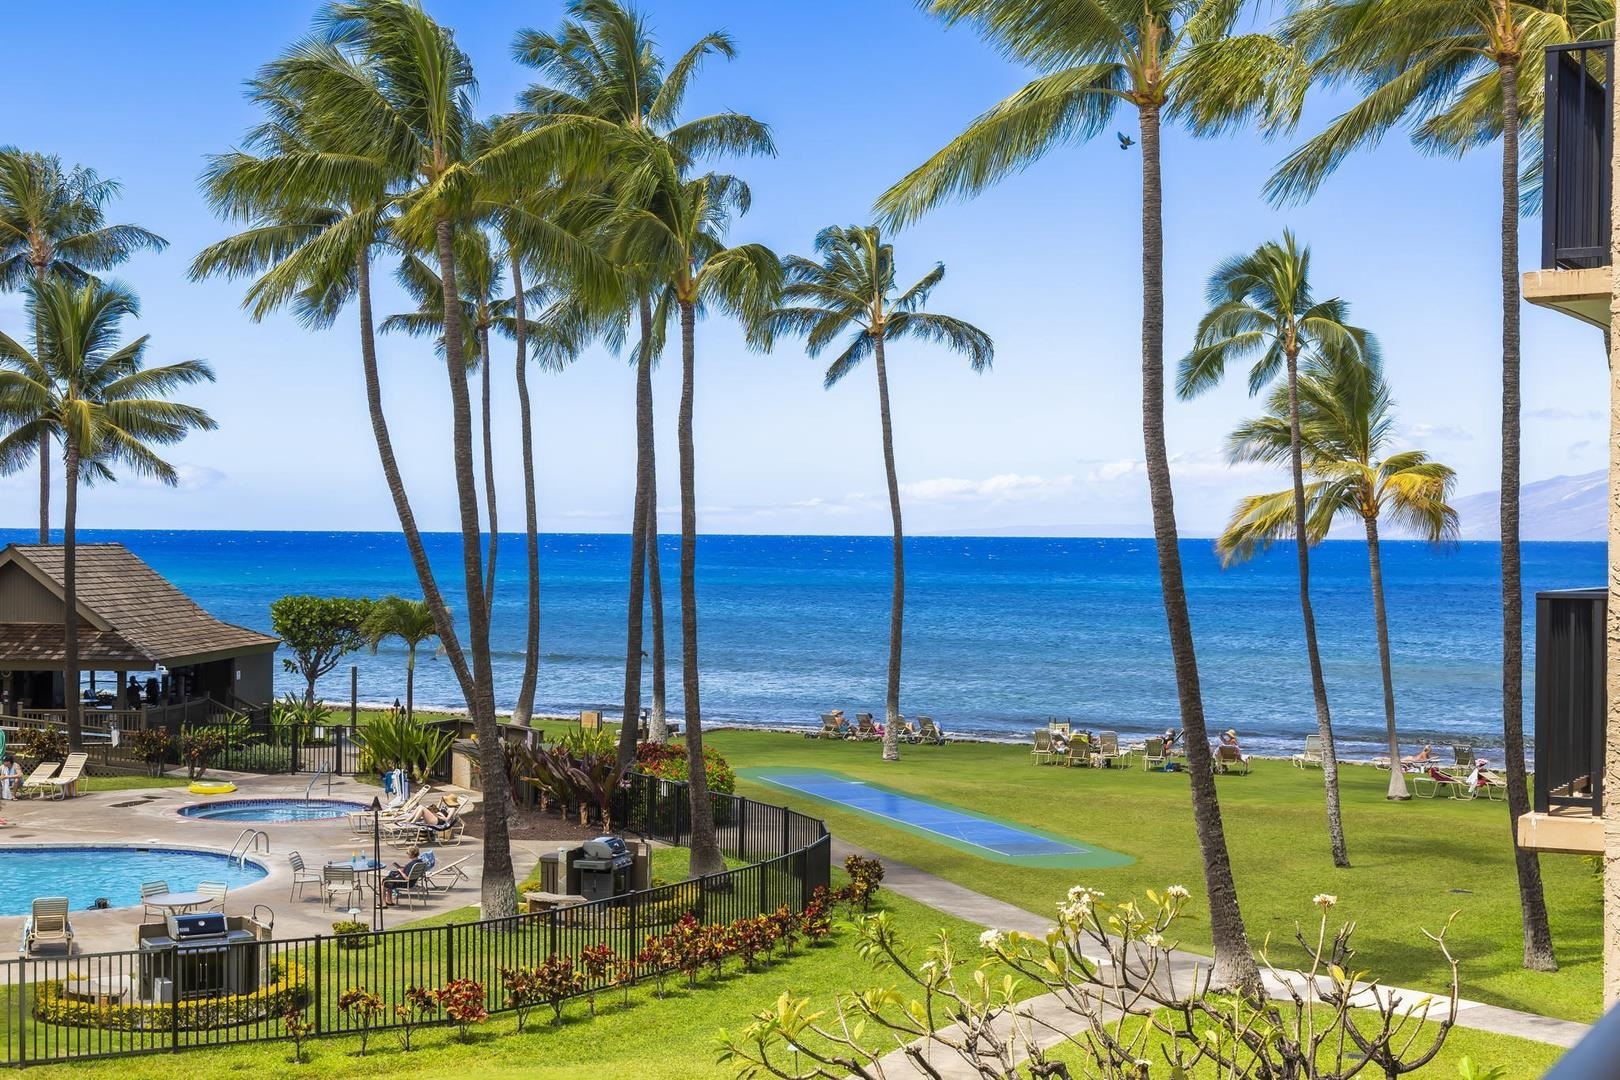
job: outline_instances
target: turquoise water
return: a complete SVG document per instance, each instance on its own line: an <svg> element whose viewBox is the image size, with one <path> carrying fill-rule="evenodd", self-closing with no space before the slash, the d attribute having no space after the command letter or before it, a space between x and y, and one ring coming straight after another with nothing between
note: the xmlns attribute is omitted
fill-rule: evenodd
<svg viewBox="0 0 1620 1080"><path fill-rule="evenodd" d="M1023 738L1049 716L1140 734L1176 724L1175 690L1151 539L914 538L909 540L903 712L932 714L948 731ZM881 712L887 648L889 541L884 537L705 537L698 542L698 588L705 718L711 722L810 725L828 708ZM1415 543L1388 543L1384 553L1401 724L1408 741L1501 743L1497 545L1465 542L1443 553ZM1206 705L1211 727L1237 727L1250 750L1294 752L1314 721L1300 627L1293 552L1285 543L1249 565L1221 570L1208 539L1182 545ZM289 592L420 595L401 537L387 533L97 531L84 539L120 539L221 618L268 631L270 601ZM615 707L621 698L628 543L626 536L557 534L543 537L542 663L537 704L558 712ZM1323 544L1313 558L1314 594L1336 729L1352 755L1376 752L1384 723L1363 544L1337 541ZM493 636L497 700L510 708L521 675L524 617L523 538L502 534ZM1600 544L1524 544L1526 595L1541 589L1602 584L1604 555ZM350 662L357 666L362 701L390 701L403 695L404 650L385 644L379 654L351 656L320 685L331 699L348 700ZM678 541L664 538L672 713L679 711ZM426 651L418 660L417 702L459 706L461 697L447 663ZM459 537L437 533L426 538L444 590L454 603L460 576ZM278 673L282 690L294 690L297 678Z"/></svg>
<svg viewBox="0 0 1620 1080"><path fill-rule="evenodd" d="M0 847L0 915L26 915L34 898L68 895L72 911L90 909L98 898L106 898L112 908L139 904L141 883L150 881L165 880L173 891L192 891L200 881L223 882L233 889L252 884L267 876L267 871L251 862L239 867L222 854L130 846L82 848L70 847L23 848Z"/></svg>
<svg viewBox="0 0 1620 1080"><path fill-rule="evenodd" d="M344 818L349 814L366 809L366 805L357 802L317 799L236 799L195 804L181 809L178 813L188 817L209 820L256 822L294 822Z"/></svg>

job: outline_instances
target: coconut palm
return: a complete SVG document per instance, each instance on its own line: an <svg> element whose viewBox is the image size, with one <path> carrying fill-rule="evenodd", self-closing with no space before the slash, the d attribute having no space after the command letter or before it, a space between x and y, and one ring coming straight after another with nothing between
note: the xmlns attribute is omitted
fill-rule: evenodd
<svg viewBox="0 0 1620 1080"><path fill-rule="evenodd" d="M1181 361L1176 392L1185 400L1218 385L1230 363L1253 359L1247 380L1251 395L1259 393L1281 374L1290 398L1296 393L1300 356L1312 357L1325 347L1356 352L1365 335L1346 323L1347 307L1340 299L1317 300L1310 284L1310 248L1301 248L1290 231L1285 230L1281 241L1266 241L1251 253L1226 260L1211 274L1206 291L1210 309L1199 322L1194 349ZM1330 847L1335 866L1349 866L1340 808L1336 753L1311 596L1306 504L1297 401L1290 401L1292 448L1290 453L1300 605L1317 722L1323 748L1323 769Z"/></svg>
<svg viewBox="0 0 1620 1080"><path fill-rule="evenodd" d="M1351 86L1362 98L1286 159L1266 188L1278 202L1306 198L1357 148L1374 145L1395 127L1405 127L1423 149L1456 154L1501 139L1500 277L1503 315L1501 520L1504 746L1510 816L1523 915L1525 967L1541 970L1557 969L1537 855L1517 846L1516 821L1530 810L1523 741L1522 602L1519 541L1520 431L1520 313L1518 237L1521 127L1533 129L1542 105L1544 46L1591 37L1613 37L1615 12L1612 3L1544 3L1537 0L1307 0L1290 19L1287 33L1312 59L1316 73L1330 83Z"/></svg>
<svg viewBox="0 0 1620 1080"><path fill-rule="evenodd" d="M1161 129L1166 118L1195 135L1216 135L1250 119L1272 130L1296 119L1304 89L1291 50L1268 34L1234 32L1246 5L1225 0L996 0L929 0L927 8L950 24L966 22L1004 53L1041 70L1042 74L973 121L965 131L882 195L877 206L889 226L902 225L941 203L976 194L1061 145L1080 142L1109 129L1117 105L1135 107L1141 159L1143 304L1142 351L1144 453L1166 616L1188 756L1194 817L1204 863L1215 954L1213 982L1258 994L1260 983L1239 910L1212 773L1195 651L1185 594L1164 432Z"/></svg>
<svg viewBox="0 0 1620 1080"><path fill-rule="evenodd" d="M77 284L85 283L95 271L110 269L140 250L162 250L168 243L156 234L136 225L106 225L105 206L119 191L119 183L82 166L65 171L59 157L0 146L0 290L16 290L54 278ZM49 435L43 434L37 447L39 475L39 543L49 543L50 459ZM40 326L34 326L36 352L40 349Z"/></svg>
<svg viewBox="0 0 1620 1080"><path fill-rule="evenodd" d="M1302 447L1309 483L1304 486L1309 543L1322 541L1336 518L1358 518L1366 536L1391 773L1387 797L1396 801L1410 798L1401 767L1380 543L1380 520L1388 519L1401 531L1439 545L1456 537L1458 518L1449 501L1456 473L1421 450L1389 451L1395 419L1388 387L1370 342L1366 350L1330 349L1304 367L1293 396L1285 385L1274 388L1263 416L1242 423L1229 438L1228 449L1232 462L1292 463L1297 446ZM1224 563L1243 562L1278 538L1298 539L1296 490L1247 497L1241 501L1216 546Z"/></svg>
<svg viewBox="0 0 1620 1080"><path fill-rule="evenodd" d="M208 364L197 359L149 369L143 366L148 337L119 344L122 320L139 315L137 297L122 286L90 280L78 285L59 279L30 284L30 302L39 344L34 352L0 332L0 417L11 428L0 441L0 472L11 472L26 465L43 441L59 438L64 448L63 600L64 604L64 699L68 739L74 750L82 747L76 563L76 523L79 487L87 466L93 475L106 477L114 466L172 485L178 483L178 472L153 449L181 441L190 431L214 429L215 423L202 409L166 400L174 390L214 378Z"/></svg>
<svg viewBox="0 0 1620 1080"><path fill-rule="evenodd" d="M531 125L552 125L594 134L612 146L608 160L639 156L648 140L661 141L683 170L707 153L742 155L774 152L766 126L745 115L728 110L682 122L678 117L692 82L706 58L735 56L734 42L723 32L706 33L667 67L642 13L615 0L570 0L566 19L556 31L521 30L512 49L517 60L538 70L543 80L520 95L523 115ZM662 588L657 548L656 463L652 374L664 340L664 320L656 321L649 295L657 285L627 266L622 308L637 312L640 334L633 361L636 365L637 463L632 522L623 725L620 746L621 761L632 758L641 698L645 589L653 593L653 735L661 738L665 717Z"/></svg>
<svg viewBox="0 0 1620 1080"><path fill-rule="evenodd" d="M724 236L733 217L746 212L750 202L748 186L733 176L712 173L689 179L682 177L680 161L663 141L650 138L624 179L626 195L617 206L612 223L615 260L621 265L644 268L658 276L657 308L677 311L681 335L682 389L677 425L681 514L680 575L684 713L692 827L691 872L694 876L717 873L725 867L715 836L712 808L706 780L699 687L697 600L695 586L696 507L693 420L696 363L695 330L699 315L712 311L737 318L755 329L775 306L781 290L782 268L775 254L759 243L727 246Z"/></svg>
<svg viewBox="0 0 1620 1080"><path fill-rule="evenodd" d="M830 389L870 355L875 369L881 436L892 524L892 585L883 759L898 760L899 704L904 597L904 548L900 494L894 452L886 358L886 343L905 337L934 341L966 356L975 373L989 369L994 345L986 333L964 320L923 310L931 293L945 275L942 263L901 293L896 286L893 249L876 226L829 227L818 234L814 244L819 261L793 255L784 260L783 306L771 315L770 330L805 334L807 354L816 357L848 330L851 335L825 373L824 385Z"/></svg>
<svg viewBox="0 0 1620 1080"><path fill-rule="evenodd" d="M399 639L406 646L406 689L405 712L407 721L414 718L414 674L418 647L438 636L433 613L425 602L391 595L372 603L361 629L369 642L371 651L374 655L383 641L393 638Z"/></svg>

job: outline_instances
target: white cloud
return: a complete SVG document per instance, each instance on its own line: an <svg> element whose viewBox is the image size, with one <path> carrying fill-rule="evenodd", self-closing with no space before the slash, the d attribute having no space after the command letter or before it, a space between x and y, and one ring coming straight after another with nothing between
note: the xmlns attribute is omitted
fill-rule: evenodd
<svg viewBox="0 0 1620 1080"><path fill-rule="evenodd" d="M1473 434L1462 428L1451 425L1438 425L1426 423L1415 423L1401 427L1401 434L1404 440L1413 442L1424 441L1469 442L1473 441Z"/></svg>
<svg viewBox="0 0 1620 1080"><path fill-rule="evenodd" d="M1067 475L1052 477L1029 474L1005 473L978 480L950 477L911 482L900 485L902 495L909 499L924 501L1026 500L1047 498L1074 489L1075 477Z"/></svg>
<svg viewBox="0 0 1620 1080"><path fill-rule="evenodd" d="M1530 418L1541 420L1564 421L1596 421L1606 419L1607 413L1596 409L1586 410L1573 409L1565 407L1548 407L1528 411L1525 415Z"/></svg>
<svg viewBox="0 0 1620 1080"><path fill-rule="evenodd" d="M1213 450L1173 454L1170 459L1171 480L1235 477L1276 471L1272 466L1261 463L1245 462L1236 464L1230 463L1222 452ZM1139 459L1119 459L1098 464L1087 472L1086 481L1091 484L1106 484L1125 479L1145 478L1145 462Z"/></svg>

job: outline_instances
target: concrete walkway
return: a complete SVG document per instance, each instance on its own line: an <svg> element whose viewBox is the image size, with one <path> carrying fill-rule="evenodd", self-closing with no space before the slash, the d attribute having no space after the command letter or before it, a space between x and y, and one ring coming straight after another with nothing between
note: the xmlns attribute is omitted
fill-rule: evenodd
<svg viewBox="0 0 1620 1080"><path fill-rule="evenodd" d="M838 864L851 854L882 859L885 871L883 887L985 928L1012 930L1043 937L1054 923L1024 909L984 895L920 869L881 856L834 838L832 856ZM1580 1040L1590 1028L1587 1024L1537 1015L1459 998L1456 1026L1533 1040L1568 1048ZM1046 1048L1063 1041L1065 1031L1080 1031L1081 1021L1064 1007L1056 995L1046 994L1021 1003L1018 1010L1031 1042ZM934 1046L927 1053L930 1065L947 1080L976 1078L980 1075L945 1047ZM1172 970L1178 978L1210 963L1207 956L1178 950L1171 954ZM898 1050L884 1058L882 1065L890 1076L922 1075ZM1425 992L1394 987L1380 989L1412 1002L1426 996ZM1266 975L1267 991L1276 997L1286 991L1279 981Z"/></svg>

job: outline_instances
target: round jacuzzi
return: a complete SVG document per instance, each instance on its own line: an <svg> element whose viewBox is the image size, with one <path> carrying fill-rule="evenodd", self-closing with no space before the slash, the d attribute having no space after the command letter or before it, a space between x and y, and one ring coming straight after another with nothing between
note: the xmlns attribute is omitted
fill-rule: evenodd
<svg viewBox="0 0 1620 1080"><path fill-rule="evenodd" d="M352 813L368 809L366 804L343 800L323 799L265 798L220 800L189 805L178 810L181 815L197 819L236 822L298 822L343 818Z"/></svg>
<svg viewBox="0 0 1620 1080"><path fill-rule="evenodd" d="M201 881L222 882L233 890L266 878L268 870L253 861L238 864L225 853L144 846L63 846L0 846L0 915L27 915L35 898L67 895L72 910L90 909L102 897L113 907L131 906L140 903L140 887L143 882L165 881L175 890L192 890Z"/></svg>

